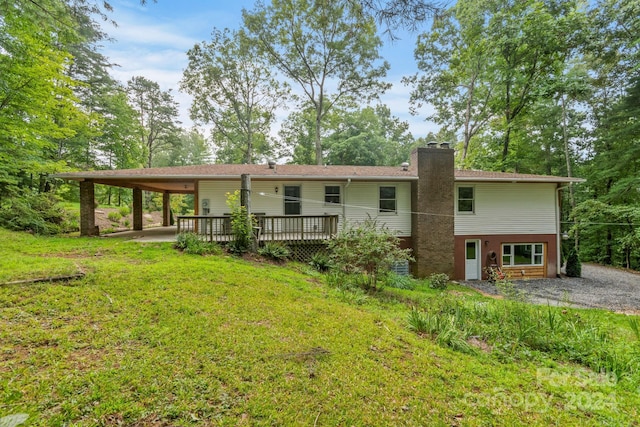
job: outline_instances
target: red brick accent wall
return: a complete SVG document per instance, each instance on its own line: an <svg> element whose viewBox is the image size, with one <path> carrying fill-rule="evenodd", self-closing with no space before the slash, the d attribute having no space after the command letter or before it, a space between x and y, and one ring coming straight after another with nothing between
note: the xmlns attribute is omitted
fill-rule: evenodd
<svg viewBox="0 0 640 427"><path fill-rule="evenodd" d="M487 279L483 269L490 265L489 256L490 251L494 251L497 255L498 262L501 263L502 248L502 243L545 243L546 248L545 252L546 258L546 277L555 278L559 271L557 264L557 243L555 234L525 234L521 235L477 235L455 236L455 271L453 278L457 280L464 280L465 276L465 240L480 240L480 252L483 274L483 279Z"/></svg>

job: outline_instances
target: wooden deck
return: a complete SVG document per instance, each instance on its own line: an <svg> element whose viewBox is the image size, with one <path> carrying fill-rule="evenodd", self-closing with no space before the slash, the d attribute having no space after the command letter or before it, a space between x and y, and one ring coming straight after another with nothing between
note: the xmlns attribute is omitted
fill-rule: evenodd
<svg viewBox="0 0 640 427"><path fill-rule="evenodd" d="M294 243L320 242L331 238L338 232L338 215L306 216L276 216L256 215L257 225L254 230L259 241L276 241ZM232 241L233 237L231 230L231 216L178 216L177 221L177 233L191 232L196 233L204 239L221 243Z"/></svg>

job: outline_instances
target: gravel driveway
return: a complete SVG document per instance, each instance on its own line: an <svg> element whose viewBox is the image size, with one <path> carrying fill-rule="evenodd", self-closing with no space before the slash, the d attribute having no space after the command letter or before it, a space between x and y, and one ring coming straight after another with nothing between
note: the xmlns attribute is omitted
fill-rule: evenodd
<svg viewBox="0 0 640 427"><path fill-rule="evenodd" d="M530 302L555 305L570 305L575 307L596 308L602 308L622 312L632 312L636 313L640 311L640 274L593 264L582 264L582 278L573 278L565 277L554 279L540 279L524 281L514 281L516 288L525 292ZM472 281L462 283L488 294L498 295L495 285L485 281Z"/></svg>

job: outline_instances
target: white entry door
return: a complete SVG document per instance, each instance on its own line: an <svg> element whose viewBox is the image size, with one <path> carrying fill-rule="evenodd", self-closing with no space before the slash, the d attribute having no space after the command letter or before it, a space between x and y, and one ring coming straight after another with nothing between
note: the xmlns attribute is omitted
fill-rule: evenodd
<svg viewBox="0 0 640 427"><path fill-rule="evenodd" d="M480 248L478 240L465 240L465 280L480 280L480 253L479 255Z"/></svg>

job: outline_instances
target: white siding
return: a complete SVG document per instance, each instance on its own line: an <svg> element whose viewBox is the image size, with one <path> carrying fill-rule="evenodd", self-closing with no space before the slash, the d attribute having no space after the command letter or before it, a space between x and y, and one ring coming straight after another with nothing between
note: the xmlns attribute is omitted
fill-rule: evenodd
<svg viewBox="0 0 640 427"><path fill-rule="evenodd" d="M551 183L456 183L456 198L458 193L457 186L473 186L474 190L474 214L458 213L456 207L455 222L455 235L474 235L483 234L487 235L516 234L556 234L556 185Z"/></svg>
<svg viewBox="0 0 640 427"><path fill-rule="evenodd" d="M346 190L346 217L348 221L356 222L364 220L369 216L377 220L379 225L383 225L394 231L400 236L411 236L411 184L407 182L352 182ZM379 186L396 186L397 208L397 213L378 213L379 201Z"/></svg>
<svg viewBox="0 0 640 427"><path fill-rule="evenodd" d="M384 225L401 236L409 236L411 232L411 184L407 182L353 182L349 183L332 181L252 181L252 211L263 213L270 216L284 215L283 185L300 185L302 202L301 209L301 215L340 215L339 222L341 227L344 223L344 218L352 222L362 221L369 216L378 220L379 225ZM217 216L228 213L229 209L226 205L226 193L240 189L240 180L235 181L199 181L199 207L203 199L210 199L210 216ZM380 185L396 186L397 208L398 212L390 214L378 214L378 189ZM324 199L325 185L340 185L341 191L342 205L325 204Z"/></svg>

